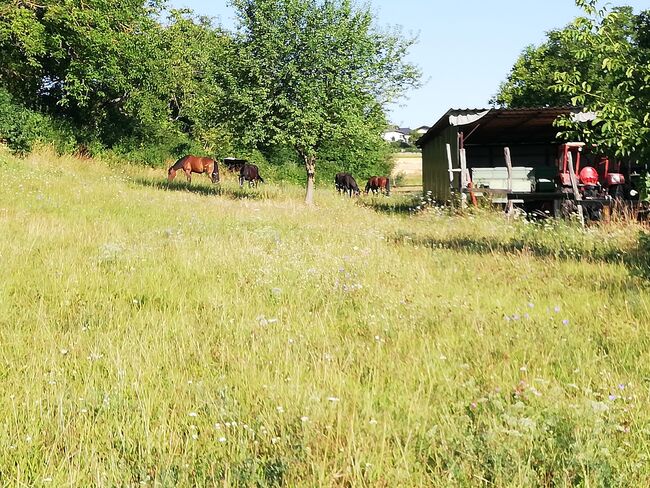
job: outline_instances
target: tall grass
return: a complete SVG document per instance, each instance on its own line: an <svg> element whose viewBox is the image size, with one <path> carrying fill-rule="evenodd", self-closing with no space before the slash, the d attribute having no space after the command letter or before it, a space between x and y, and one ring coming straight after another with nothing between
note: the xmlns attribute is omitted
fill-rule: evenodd
<svg viewBox="0 0 650 488"><path fill-rule="evenodd" d="M542 226L502 220L500 216L483 212L458 218L436 210L413 214L379 211L318 188L316 209L302 206L302 188L269 184L256 189L239 189L232 178L216 188L197 176L192 185L164 183L164 171L56 157L43 151L20 161L0 151L0 258L3 266L0 293L0 483L12 486L496 486L647 486L649 482L650 296L645 278L629 266L638 228L596 227L583 232L569 225Z"/></svg>

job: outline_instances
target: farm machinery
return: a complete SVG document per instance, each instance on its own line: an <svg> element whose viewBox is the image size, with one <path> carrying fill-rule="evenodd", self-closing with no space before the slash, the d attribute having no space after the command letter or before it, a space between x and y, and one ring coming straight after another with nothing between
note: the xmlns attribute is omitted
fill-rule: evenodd
<svg viewBox="0 0 650 488"><path fill-rule="evenodd" d="M572 160L579 191L585 196L605 198L607 197L623 199L625 195L626 178L621 172L620 161L614 169L607 156L597 156L598 164L587 160L589 155L585 154L585 142L570 142L561 145L559 149L561 155L558 159L559 171L559 184L564 188L571 188L572 186L569 164Z"/></svg>
<svg viewBox="0 0 650 488"><path fill-rule="evenodd" d="M579 196L575 194L575 200L564 200L562 207L563 214L571 213L576 208L578 198L589 220L601 220L604 207L610 209L613 205L619 207L626 201L635 200L639 193L631 187L631 181L622 172L621 163L612 164L609 157L589 151L589 147L582 142L569 142L559 146L558 169L558 176L557 181L560 191L567 193L573 193L577 190ZM572 179L572 168L574 179Z"/></svg>

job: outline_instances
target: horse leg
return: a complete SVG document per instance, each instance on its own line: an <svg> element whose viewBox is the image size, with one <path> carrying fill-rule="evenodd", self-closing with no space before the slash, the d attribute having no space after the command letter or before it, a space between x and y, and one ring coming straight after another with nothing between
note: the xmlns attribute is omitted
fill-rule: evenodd
<svg viewBox="0 0 650 488"><path fill-rule="evenodd" d="M190 171L184 170L188 184L191 184L191 169Z"/></svg>

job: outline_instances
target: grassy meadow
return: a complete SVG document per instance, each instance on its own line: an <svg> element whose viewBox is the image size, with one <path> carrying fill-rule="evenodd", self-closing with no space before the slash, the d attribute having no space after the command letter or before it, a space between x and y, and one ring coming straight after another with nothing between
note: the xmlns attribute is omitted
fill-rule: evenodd
<svg viewBox="0 0 650 488"><path fill-rule="evenodd" d="M562 223L530 224L483 211L457 217L435 208L414 214L405 197L341 198L330 188L317 188L315 208L303 206L303 189L269 183L257 189L239 189L233 178L214 188L206 177L195 175L190 189L182 179L167 186L165 171L56 156L43 149L21 160L0 149L0 486L427 486L650 486L650 290L644 269L635 259L639 227L614 225L581 229Z"/></svg>

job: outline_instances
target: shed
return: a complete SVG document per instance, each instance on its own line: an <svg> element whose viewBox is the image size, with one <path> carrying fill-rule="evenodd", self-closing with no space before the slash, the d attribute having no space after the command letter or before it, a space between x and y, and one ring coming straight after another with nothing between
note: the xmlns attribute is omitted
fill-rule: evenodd
<svg viewBox="0 0 650 488"><path fill-rule="evenodd" d="M536 108L499 109L495 108L473 109L450 109L415 143L422 149L423 188L425 192L431 191L434 198L444 202L450 198L450 185L446 145L450 144L453 168L460 168L459 156L461 147L466 150L467 168L471 171L477 168L494 168L505 167L504 147L509 147L514 166L532 168L555 167L558 150L561 141L557 139L558 130L554 125L555 120L561 115L570 115L577 121L586 121L595 119L595 114L583 111L579 108L546 107ZM460 173L454 173L453 188L460 189Z"/></svg>

